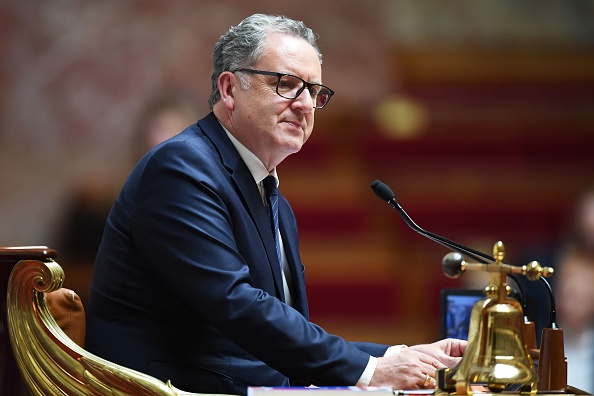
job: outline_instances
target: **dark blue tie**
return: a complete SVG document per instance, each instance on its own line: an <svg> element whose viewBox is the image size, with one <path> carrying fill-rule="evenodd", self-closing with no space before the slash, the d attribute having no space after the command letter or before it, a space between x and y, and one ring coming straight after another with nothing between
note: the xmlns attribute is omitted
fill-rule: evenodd
<svg viewBox="0 0 594 396"><path fill-rule="evenodd" d="M268 210L268 215L276 245L276 251L282 274L282 259L279 236L278 204L278 194L277 181L274 176L269 175L263 180L263 184L266 194Z"/></svg>

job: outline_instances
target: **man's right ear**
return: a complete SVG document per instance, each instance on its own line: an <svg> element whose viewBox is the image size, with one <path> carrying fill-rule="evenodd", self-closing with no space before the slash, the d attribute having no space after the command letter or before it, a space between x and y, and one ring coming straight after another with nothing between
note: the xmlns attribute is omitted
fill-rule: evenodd
<svg viewBox="0 0 594 396"><path fill-rule="evenodd" d="M227 71L220 74L218 80L218 87L221 101L229 111L234 109L235 95L237 89L239 89L239 82L237 78L233 73Z"/></svg>

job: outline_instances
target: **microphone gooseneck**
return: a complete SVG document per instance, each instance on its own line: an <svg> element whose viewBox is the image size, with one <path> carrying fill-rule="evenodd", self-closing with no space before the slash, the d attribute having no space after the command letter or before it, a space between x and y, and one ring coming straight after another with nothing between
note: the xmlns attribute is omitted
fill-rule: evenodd
<svg viewBox="0 0 594 396"><path fill-rule="evenodd" d="M549 323L545 326L548 328L557 329L556 316L556 307L554 294L551 286L547 279L541 276L539 279L545 286L545 289L546 287L548 293L551 306L549 319Z"/></svg>
<svg viewBox="0 0 594 396"><path fill-rule="evenodd" d="M387 202L397 211L404 220L413 230L426 237L442 245L473 258L479 262L484 264L495 261L494 259L488 255L457 243L448 239L425 230L416 224L400 205L396 200L393 192L386 184L376 179L371 185L371 187L378 197Z"/></svg>
<svg viewBox="0 0 594 396"><path fill-rule="evenodd" d="M478 262L484 264L495 262L494 258L484 253L460 244L438 235L425 230L416 224L397 201L393 192L387 185L379 180L374 180L371 185L371 188L379 198L387 202L397 211L411 229L431 240L462 254L472 258ZM549 283L542 277L539 279L548 286L551 305L551 322L555 324L555 303ZM507 274L517 285L522 305L524 308L524 312L526 312L526 300L524 292L517 278L511 274Z"/></svg>

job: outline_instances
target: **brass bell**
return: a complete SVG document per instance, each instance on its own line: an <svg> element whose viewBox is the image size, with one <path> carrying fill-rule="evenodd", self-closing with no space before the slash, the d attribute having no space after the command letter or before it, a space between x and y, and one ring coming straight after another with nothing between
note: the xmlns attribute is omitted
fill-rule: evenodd
<svg viewBox="0 0 594 396"><path fill-rule="evenodd" d="M443 261L445 275L456 277L466 270L481 270L489 273L489 284L484 290L485 298L478 301L474 306L471 313L467 347L463 357L459 364L451 369L444 369L438 375L438 386L437 393L455 390L455 394L473 394L472 386L485 386L493 393L508 390L525 393L536 393L537 377L535 367L523 335L524 315L520 303L509 296L511 289L507 284L507 272L521 272L529 278L538 279L545 271L547 276L551 274L552 270L538 266L513 267L503 262L504 246L500 241L494 245L494 262L487 264L466 263L458 253L450 253Z"/></svg>

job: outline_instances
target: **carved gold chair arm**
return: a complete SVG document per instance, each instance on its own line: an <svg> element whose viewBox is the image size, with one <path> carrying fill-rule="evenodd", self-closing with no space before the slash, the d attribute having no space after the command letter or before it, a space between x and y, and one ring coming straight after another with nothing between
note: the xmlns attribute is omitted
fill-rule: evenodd
<svg viewBox="0 0 594 396"><path fill-rule="evenodd" d="M61 288L64 278L63 269L54 261L21 260L15 265L10 276L7 293L7 316L11 345L20 371L26 384L33 395L165 395L177 396L198 394L184 392L173 387L169 380L166 384L155 378L97 357L79 346L62 331L49 311L44 298L44 294Z"/></svg>

